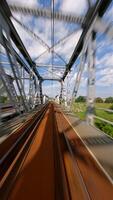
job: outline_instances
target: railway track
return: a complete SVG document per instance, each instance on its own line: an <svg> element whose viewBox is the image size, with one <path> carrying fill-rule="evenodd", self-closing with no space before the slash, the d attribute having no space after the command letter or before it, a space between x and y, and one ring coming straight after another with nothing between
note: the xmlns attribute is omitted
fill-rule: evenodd
<svg viewBox="0 0 113 200"><path fill-rule="evenodd" d="M36 199L43 200L74 200L103 199L112 199L113 195L113 185L96 162L68 122L61 111L56 104L51 103L45 106L41 111L37 113L33 119L24 127L25 129L21 131L22 139L16 137L15 142L11 137L11 141L15 146L11 154L7 149L11 147L11 143L9 142L10 145L3 146L2 150L0 154L1 161L2 176L0 180L1 187L0 194L0 199L5 200L7 199L12 200ZM6 156L8 151L10 153Z"/></svg>

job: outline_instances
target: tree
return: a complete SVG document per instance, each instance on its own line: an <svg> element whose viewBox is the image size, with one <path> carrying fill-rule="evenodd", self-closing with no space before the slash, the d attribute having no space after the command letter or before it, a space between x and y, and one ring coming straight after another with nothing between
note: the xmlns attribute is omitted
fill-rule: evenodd
<svg viewBox="0 0 113 200"><path fill-rule="evenodd" d="M97 97L95 100L96 103L103 103L103 99L101 97Z"/></svg>
<svg viewBox="0 0 113 200"><path fill-rule="evenodd" d="M113 103L113 97L108 97L105 99L105 103Z"/></svg>
<svg viewBox="0 0 113 200"><path fill-rule="evenodd" d="M80 97L76 98L75 102L86 102L86 98L83 96L78 96Z"/></svg>

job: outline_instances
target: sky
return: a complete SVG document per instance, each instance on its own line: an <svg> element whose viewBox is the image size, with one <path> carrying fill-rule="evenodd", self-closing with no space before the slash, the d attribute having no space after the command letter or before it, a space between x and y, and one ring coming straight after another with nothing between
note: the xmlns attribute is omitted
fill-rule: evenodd
<svg viewBox="0 0 113 200"><path fill-rule="evenodd" d="M62 42L60 45L56 45L54 49L56 53L54 53L54 62L53 60L55 66L54 73L51 72L52 67L44 67L40 66L36 68L42 76L46 78L46 77L61 78L64 71L65 65L69 60L79 39L82 32L81 26L78 24L71 24L61 21L56 21L55 19L54 26L55 27L54 42L57 43L61 39L69 34L73 32L73 34ZM106 97L109 96L113 96L113 41L104 34L97 33L96 42L96 56L95 60L96 76L96 96ZM22 40L32 59L39 65L39 63L51 65L51 52L47 51L43 56L39 56L47 49L40 41L33 38L16 22L12 18L12 21ZM13 13L13 15L31 30L37 34L50 48L51 46L51 20L43 18L31 16L25 16L22 14L17 13ZM84 16L88 9L88 5L86 0L55 0L55 10L65 12L63 13L68 13L79 16ZM71 96L76 78L78 67L80 63L80 58L78 58L64 82L64 94L68 94L69 98ZM55 81L43 81L43 93L53 97L60 94L60 83ZM51 0L27 0L27 6L34 7L42 8L46 8L50 9L51 5ZM81 83L79 88L78 95L87 95L87 78L88 74L87 69L87 62L82 75ZM103 20L108 23L113 24L112 17L113 19L113 1L112 3L103 17ZM26 0L7 0L8 3L25 5L26 7ZM28 88L28 84L26 82L26 88ZM92 0L93 4L96 0ZM63 60L58 57L63 57ZM40 57L37 59L35 58Z"/></svg>

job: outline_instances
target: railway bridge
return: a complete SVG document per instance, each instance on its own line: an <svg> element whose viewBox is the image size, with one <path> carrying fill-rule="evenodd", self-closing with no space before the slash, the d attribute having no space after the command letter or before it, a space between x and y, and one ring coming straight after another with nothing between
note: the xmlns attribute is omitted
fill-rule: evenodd
<svg viewBox="0 0 113 200"><path fill-rule="evenodd" d="M102 199L109 200L113 199L113 138L95 127L95 119L111 125L113 129L113 122L98 116L95 113L96 83L96 74L101 69L97 67L99 63L99 57L105 58L100 68L107 73L104 64L107 63L108 70L112 74L112 69L108 67L112 56L106 59L105 52L111 53L112 49L108 50L111 45L113 38L113 26L110 20L110 15L113 11L113 1L109 0L63 1L28 1L28 3L16 0L1 0L0 3L0 200L29 200L33 199L46 200L98 200ZM86 81L86 115L85 120L79 119L73 112L73 106L80 89L81 81L84 86ZM99 109L112 114L113 110L106 108L99 108ZM107 37L103 54L100 46ZM74 12L68 12L69 5L74 10ZM96 52L99 47L101 52ZM75 6L77 3L81 8ZM82 3L85 5L82 10ZM83 73L86 73L84 78Z"/></svg>

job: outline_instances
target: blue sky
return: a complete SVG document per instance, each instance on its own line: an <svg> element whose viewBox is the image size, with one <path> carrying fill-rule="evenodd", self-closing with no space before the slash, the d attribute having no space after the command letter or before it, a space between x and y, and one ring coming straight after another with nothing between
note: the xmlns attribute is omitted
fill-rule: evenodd
<svg viewBox="0 0 113 200"><path fill-rule="evenodd" d="M96 96L100 96L104 97L109 96L113 96L113 42L106 35L102 34L97 34L96 45ZM78 29L71 36L60 45L55 47L55 51L63 57L66 63L68 63L69 59L72 54L82 32L80 25L61 22L55 20L55 43L76 29ZM48 19L38 18L29 16L25 16L21 14L15 14L14 12L14 16L22 22L39 36L45 42L51 47L51 21ZM60 11L82 16L86 13L87 9L87 0L55 0L55 10L60 10ZM18 32L30 55L34 59L46 50L44 46L38 41L36 41L14 21L12 20ZM46 77L51 77L55 78L61 77L63 73L63 69L56 65L66 65L59 57L54 54L54 63L57 69L52 75L51 71L51 67L42 67L38 68L40 74ZM68 91L71 95L76 77L77 71L77 66L79 63L80 59L78 59L73 66L71 71L66 79L64 85L66 89L68 84ZM60 88L60 84L56 82L46 81L43 84L43 92L50 96L54 96L59 94ZM50 8L51 0L27 0L27 6L36 6L42 8ZM87 86L87 66L86 64L82 79L78 95L86 95L87 91L86 84ZM51 64L51 54L52 53L48 52L35 61L37 63ZM106 22L112 23L113 13L113 1L103 18ZM7 2L18 4L20 4L20 0L7 0ZM22 0L20 5L26 5L26 0ZM92 1L94 4L95 0ZM27 89L27 84L26 87Z"/></svg>

